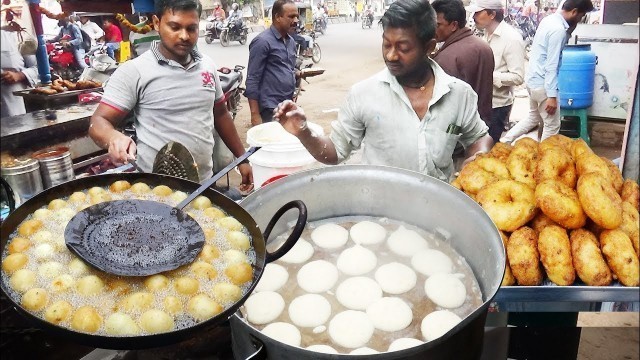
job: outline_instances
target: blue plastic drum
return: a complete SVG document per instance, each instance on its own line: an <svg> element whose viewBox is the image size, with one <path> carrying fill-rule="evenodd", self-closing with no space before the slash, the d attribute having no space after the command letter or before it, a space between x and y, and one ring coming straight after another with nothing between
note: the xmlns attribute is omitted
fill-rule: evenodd
<svg viewBox="0 0 640 360"><path fill-rule="evenodd" d="M581 44L579 45L567 45L563 52L558 76L559 96L559 104L561 108L570 109L582 109L590 107L593 103L595 64L597 64L597 58L595 54L591 49L591 45L587 44Z"/></svg>

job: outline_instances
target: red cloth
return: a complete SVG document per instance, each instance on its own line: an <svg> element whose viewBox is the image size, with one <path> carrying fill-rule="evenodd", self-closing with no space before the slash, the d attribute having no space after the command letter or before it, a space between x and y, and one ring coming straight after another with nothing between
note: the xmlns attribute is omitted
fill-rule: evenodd
<svg viewBox="0 0 640 360"><path fill-rule="evenodd" d="M104 28L106 42L121 42L122 40L122 33L119 27L114 24L111 24L111 25Z"/></svg>

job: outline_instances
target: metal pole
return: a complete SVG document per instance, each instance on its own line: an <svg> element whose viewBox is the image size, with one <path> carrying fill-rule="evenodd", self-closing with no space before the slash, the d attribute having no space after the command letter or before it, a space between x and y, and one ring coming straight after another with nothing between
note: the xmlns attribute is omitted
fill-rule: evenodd
<svg viewBox="0 0 640 360"><path fill-rule="evenodd" d="M36 57L41 84L47 84L51 83L50 66L43 34L43 30L41 18L41 14L38 8L41 0L29 0L29 8L34 27L38 45L36 53Z"/></svg>

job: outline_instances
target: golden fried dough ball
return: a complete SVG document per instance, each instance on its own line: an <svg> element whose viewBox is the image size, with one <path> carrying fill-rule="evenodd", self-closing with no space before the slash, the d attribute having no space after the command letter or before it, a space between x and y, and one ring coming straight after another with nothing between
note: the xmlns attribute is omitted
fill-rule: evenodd
<svg viewBox="0 0 640 360"><path fill-rule="evenodd" d="M13 274L10 279L10 285L12 289L19 293L24 293L30 289L35 285L36 279L36 275L33 271L26 269L20 269Z"/></svg>
<svg viewBox="0 0 640 360"><path fill-rule="evenodd" d="M220 257L220 251L217 247L207 244L205 244L197 258L199 260L210 262Z"/></svg>
<svg viewBox="0 0 640 360"><path fill-rule="evenodd" d="M212 206L212 203L210 199L206 197L201 195L201 196L196 197L191 204L191 206L195 209L203 210Z"/></svg>
<svg viewBox="0 0 640 360"><path fill-rule="evenodd" d="M35 247L34 252L34 256L35 256L37 260L41 261L47 259L51 257L55 254L55 250L53 246L52 245L47 243L43 243Z"/></svg>
<svg viewBox="0 0 640 360"><path fill-rule="evenodd" d="M500 180L501 181L488 185L479 191L476 198L478 202L488 214L499 229L508 232L514 231L529 222L536 214L536 204L534 191L529 186L513 180Z"/></svg>
<svg viewBox="0 0 640 360"><path fill-rule="evenodd" d="M87 193L90 197L98 195L106 192L107 191L103 188L99 187L91 187L87 192Z"/></svg>
<svg viewBox="0 0 640 360"><path fill-rule="evenodd" d="M75 193L71 194L68 201L71 203L81 203L85 201L86 201L87 196L85 193L81 192L73 192Z"/></svg>
<svg viewBox="0 0 640 360"><path fill-rule="evenodd" d="M42 220L36 219L31 219L23 222L21 224L18 228L18 234L23 237L28 237L32 235L42 228L43 224Z"/></svg>
<svg viewBox="0 0 640 360"><path fill-rule="evenodd" d="M22 253L28 250L31 246L31 241L25 238L19 237L14 237L10 242L8 246L7 246L9 254Z"/></svg>
<svg viewBox="0 0 640 360"><path fill-rule="evenodd" d="M66 207L58 210L54 212L53 217L56 221L63 222L67 222L73 218L76 214L76 211L70 208Z"/></svg>
<svg viewBox="0 0 640 360"><path fill-rule="evenodd" d="M233 217L225 217L220 219L219 219L214 223L219 226L228 230L231 230L240 231L243 229L243 225L236 219Z"/></svg>
<svg viewBox="0 0 640 360"><path fill-rule="evenodd" d="M69 271L71 274L76 276L81 275L87 273L90 269L90 268L84 261L79 258L74 258L69 262L68 267Z"/></svg>
<svg viewBox="0 0 640 360"><path fill-rule="evenodd" d="M203 294L198 294L190 299L187 304L187 312L190 316L199 321L206 320L222 312L223 311L223 307L207 295Z"/></svg>
<svg viewBox="0 0 640 360"><path fill-rule="evenodd" d="M90 296L102 293L104 289L104 284L102 280L98 276L92 275L88 275L79 279L76 284L76 289L78 293L84 296Z"/></svg>
<svg viewBox="0 0 640 360"><path fill-rule="evenodd" d="M560 134L556 134L551 136L548 138L540 142L539 147L541 151L554 147L558 147L565 151L569 154L571 154L571 148L574 140L566 136Z"/></svg>
<svg viewBox="0 0 640 360"><path fill-rule="evenodd" d="M542 229L547 226L552 225L558 225L557 223L552 220L546 215L545 216L544 212L540 211L529 224L528 226L532 228L539 234Z"/></svg>
<svg viewBox="0 0 640 360"><path fill-rule="evenodd" d="M581 154L586 153L593 153L593 152L589 146L583 139L579 138L577 138L572 142L571 147L571 154L574 160L576 160Z"/></svg>
<svg viewBox="0 0 640 360"><path fill-rule="evenodd" d="M15 253L7 256L2 262L2 269L8 274L12 274L18 270L23 268L27 265L28 261L28 255L21 253Z"/></svg>
<svg viewBox="0 0 640 360"><path fill-rule="evenodd" d="M459 180L459 178L454 178L450 183L450 185L461 191L463 191L463 188Z"/></svg>
<svg viewBox="0 0 640 360"><path fill-rule="evenodd" d="M557 180L562 182L570 188L574 189L577 181L577 175L574 162L569 153L558 147L551 147L541 152L534 177L537 182L539 183L545 180Z"/></svg>
<svg viewBox="0 0 640 360"><path fill-rule="evenodd" d="M230 303L234 303L239 300L242 296L242 292L241 288L236 285L230 283L222 282L214 285L213 291L213 295L215 299L219 302L223 304Z"/></svg>
<svg viewBox="0 0 640 360"><path fill-rule="evenodd" d="M242 252L237 250L231 249L226 251L225 251L223 256L226 263L229 264L234 264L238 263L247 262L248 260L247 256Z"/></svg>
<svg viewBox="0 0 640 360"><path fill-rule="evenodd" d="M165 185L160 185L153 188L152 193L156 195L156 196L165 197L171 195L173 192L173 190L169 187Z"/></svg>
<svg viewBox="0 0 640 360"><path fill-rule="evenodd" d="M105 330L107 334L111 335L122 336L133 335L137 335L141 333L141 329L131 317L130 315L117 312L108 316L105 322Z"/></svg>
<svg viewBox="0 0 640 360"><path fill-rule="evenodd" d="M531 138L527 137L524 137L519 139L515 142L514 147L523 146L529 147L531 149L539 149L539 143L535 140Z"/></svg>
<svg viewBox="0 0 640 360"><path fill-rule="evenodd" d="M248 250L251 246L249 237L245 233L238 231L229 231L226 236L227 242L230 244L231 248L244 251Z"/></svg>
<svg viewBox="0 0 640 360"><path fill-rule="evenodd" d="M624 232L628 235L637 254L640 256L639 250L640 224L640 216L637 209L631 204L626 202L622 202L623 216L623 220L621 225L618 229Z"/></svg>
<svg viewBox="0 0 640 360"><path fill-rule="evenodd" d="M505 247L505 258L506 262L505 267L505 271L501 285L502 286L510 286L515 285L516 281L516 280L512 273L511 269L506 252L507 243L508 241L508 237L503 233L505 232L500 231L500 235L502 239L504 247ZM214 290L215 292L215 288L214 286Z"/></svg>
<svg viewBox="0 0 640 360"><path fill-rule="evenodd" d="M142 314L140 318L140 325L145 332L153 334L154 333L161 333L171 331L174 327L174 321L172 317L165 312L158 309L151 309Z"/></svg>
<svg viewBox="0 0 640 360"><path fill-rule="evenodd" d="M502 143L499 142L494 144L494 145L491 149L488 154L489 156L497 159L503 162L506 162L508 157L513 149L514 148L510 144Z"/></svg>
<svg viewBox="0 0 640 360"><path fill-rule="evenodd" d="M179 314L183 312L183 308L182 303L177 297L173 296L168 296L163 299L163 306L165 311L170 314L173 315Z"/></svg>
<svg viewBox="0 0 640 360"><path fill-rule="evenodd" d="M190 268L194 275L198 278L208 279L212 280L217 277L217 271L214 266L206 262L202 261L197 261L192 264Z"/></svg>
<svg viewBox="0 0 640 360"><path fill-rule="evenodd" d="M131 294L120 301L119 306L122 309L126 311L132 311L139 312L150 308L153 303L154 299L154 295L148 292L136 292Z"/></svg>
<svg viewBox="0 0 640 360"><path fill-rule="evenodd" d="M484 157L486 158L479 158L466 165L461 171L458 178L464 190L469 193L475 194L482 188L487 185L494 183L499 180L510 178L506 165L499 160L494 158Z"/></svg>
<svg viewBox="0 0 640 360"><path fill-rule="evenodd" d="M252 280L253 276L253 270L250 264L242 262L228 265L225 269L225 274L233 283L237 285L241 285Z"/></svg>
<svg viewBox="0 0 640 360"><path fill-rule="evenodd" d="M598 225L606 229L615 229L619 227L622 222L622 202L620 197L612 186L610 181L606 179L599 173L588 173L580 176L577 186L577 190L580 202L585 213Z"/></svg>
<svg viewBox="0 0 640 360"><path fill-rule="evenodd" d="M78 331L89 333L94 333L98 331L102 326L103 320L99 313L93 307L89 306L84 306L79 308L78 308L72 316L71 321L71 328L72 328Z"/></svg>
<svg viewBox="0 0 640 360"><path fill-rule="evenodd" d="M109 291L119 295L119 296L123 296L130 293L132 288L132 280L127 278L127 280L115 277L110 277L106 279L106 284L105 284L107 291Z"/></svg>
<svg viewBox="0 0 640 360"><path fill-rule="evenodd" d="M47 307L44 313L44 319L49 322L54 324L58 324L69 319L73 311L72 305L68 301L60 300Z"/></svg>
<svg viewBox="0 0 640 360"><path fill-rule="evenodd" d="M570 241L565 229L559 226L551 225L546 227L539 233L538 242L538 250L540 254L540 258L547 275L551 281L560 286L567 286L573 284L575 280L575 270L573 266Z"/></svg>
<svg viewBox="0 0 640 360"><path fill-rule="evenodd" d="M30 311L39 311L43 309L47 305L49 298L48 292L42 288L32 288L23 294L21 301L22 307Z"/></svg>
<svg viewBox="0 0 640 360"><path fill-rule="evenodd" d="M48 208L50 210L58 210L67 207L67 202L63 200L59 199L55 199L50 202L49 201Z"/></svg>
<svg viewBox="0 0 640 360"><path fill-rule="evenodd" d="M53 236L53 235L50 231L44 230L40 230L35 233L31 238L34 243L38 244L46 242L50 242Z"/></svg>
<svg viewBox="0 0 640 360"><path fill-rule="evenodd" d="M532 286L539 285L543 282L544 275L540 266L539 258L537 233L531 228L525 226L518 229L511 234L507 246L507 253L513 276L515 277L519 285L526 286Z"/></svg>
<svg viewBox="0 0 640 360"><path fill-rule="evenodd" d="M592 286L608 286L612 281L612 274L603 256L597 239L595 235L589 231L584 229L577 229L570 232L571 249L574 266L578 276L585 284Z"/></svg>
<svg viewBox="0 0 640 360"><path fill-rule="evenodd" d="M600 174L607 182L612 183L612 176L608 166L606 162L601 158L597 155L593 153L583 153L575 160L576 164L576 169L578 173L579 177L585 175L585 174L594 172Z"/></svg>
<svg viewBox="0 0 640 360"><path fill-rule="evenodd" d="M42 209L38 209L34 212L33 217L34 219L45 220L52 216L52 211L48 209L44 208L40 208Z"/></svg>
<svg viewBox="0 0 640 360"><path fill-rule="evenodd" d="M640 283L640 262L628 236L623 231L617 230L604 230L600 236L600 242L602 251L610 268L622 284L626 286L638 286Z"/></svg>
<svg viewBox="0 0 640 360"><path fill-rule="evenodd" d="M129 190L133 193L139 195L148 193L152 190L151 189L146 183L142 182L139 182L132 185Z"/></svg>
<svg viewBox="0 0 640 360"><path fill-rule="evenodd" d="M161 290L165 288L169 285L170 281L166 276L160 274L156 274L149 277L145 279L144 283L146 288L151 291L156 291Z"/></svg>
<svg viewBox="0 0 640 360"><path fill-rule="evenodd" d="M537 167L539 155L538 149L527 145L521 145L513 148L506 161L506 165L512 179L513 179L527 185L532 188L535 188L536 182L534 175Z"/></svg>
<svg viewBox="0 0 640 360"><path fill-rule="evenodd" d="M71 275L67 274L63 274L56 277L51 283L50 287L53 293L57 293L64 292L71 289L75 286L75 281Z"/></svg>
<svg viewBox="0 0 640 360"><path fill-rule="evenodd" d="M605 157L601 157L601 158L609 168L611 177L612 185L616 191L616 192L620 193L622 189L624 181L622 174L618 166L611 160Z"/></svg>
<svg viewBox="0 0 640 360"><path fill-rule="evenodd" d="M91 205L95 205L103 202L107 202L112 200L112 196L108 193L107 192L103 192L95 195L91 195L89 201Z"/></svg>
<svg viewBox="0 0 640 360"><path fill-rule="evenodd" d="M627 202L634 206L637 210L640 209L639 204L640 206L640 189L638 183L630 179L626 179L623 184L623 186L620 195L623 202Z"/></svg>
<svg viewBox="0 0 640 360"><path fill-rule="evenodd" d="M198 292L199 288L199 281L193 278L189 277L180 277L174 280L174 285L175 289L179 294L186 295L192 295Z"/></svg>
<svg viewBox="0 0 640 360"><path fill-rule="evenodd" d="M215 229L204 229L205 240L213 240L216 238L217 232Z"/></svg>
<svg viewBox="0 0 640 360"><path fill-rule="evenodd" d="M543 213L553 221L566 228L571 229L581 228L585 225L587 219L577 192L562 182L555 180L545 180L537 185L535 192L536 203Z"/></svg>
<svg viewBox="0 0 640 360"><path fill-rule="evenodd" d="M111 184L109 188L110 191L113 192L117 193L125 191L131 188L131 184L128 181L124 180L120 180Z"/></svg>
<svg viewBox="0 0 640 360"><path fill-rule="evenodd" d="M177 204L179 203L188 197L189 196L185 193L181 191L175 191L170 195L170 199Z"/></svg>
<svg viewBox="0 0 640 360"><path fill-rule="evenodd" d="M203 214L209 218L214 220L222 218L226 216L226 215L223 211L216 207L211 206L203 210Z"/></svg>
<svg viewBox="0 0 640 360"><path fill-rule="evenodd" d="M49 261L42 264L38 267L38 274L41 278L48 279L52 279L58 276L62 273L63 269L63 265L61 263L54 261Z"/></svg>

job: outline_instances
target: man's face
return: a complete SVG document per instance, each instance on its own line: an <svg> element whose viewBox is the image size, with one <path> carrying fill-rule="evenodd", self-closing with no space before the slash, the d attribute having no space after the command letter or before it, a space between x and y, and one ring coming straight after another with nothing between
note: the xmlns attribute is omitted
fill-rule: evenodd
<svg viewBox="0 0 640 360"><path fill-rule="evenodd" d="M103 23L103 27L109 27L111 26L111 22L107 20L104 20Z"/></svg>
<svg viewBox="0 0 640 360"><path fill-rule="evenodd" d="M397 28L387 27L383 33L382 52L383 58L388 69L393 76L404 76L410 74L420 66L424 66L424 60L427 55L430 46L423 45L418 38L414 29Z"/></svg>
<svg viewBox="0 0 640 360"><path fill-rule="evenodd" d="M478 29L486 29L488 25L492 23L494 16L495 18L495 13L491 12L491 13L486 10L482 10L477 12L475 12L473 17L475 24Z"/></svg>
<svg viewBox="0 0 640 360"><path fill-rule="evenodd" d="M80 17L80 21L82 24L86 24L89 20L89 18L85 17Z"/></svg>
<svg viewBox="0 0 640 360"><path fill-rule="evenodd" d="M178 11L166 10L159 19L155 14L153 18L154 27L158 30L161 42L163 46L174 58L173 60L186 58L194 48L198 40L199 22L199 17L196 10L184 11Z"/></svg>
<svg viewBox="0 0 640 360"><path fill-rule="evenodd" d="M436 41L441 42L446 41L452 33L458 29L457 21L449 22L445 19L442 13L437 13Z"/></svg>
<svg viewBox="0 0 640 360"><path fill-rule="evenodd" d="M575 27L582 19L586 14L587 13L578 12L577 9L573 9L570 13L570 17L571 18L567 19L567 23L571 26L569 27Z"/></svg>
<svg viewBox="0 0 640 360"><path fill-rule="evenodd" d="M290 33L295 32L298 24L298 18L299 16L296 5L291 3L287 3L283 5L283 10L281 15L277 15L275 19L274 26L281 32L286 32Z"/></svg>

